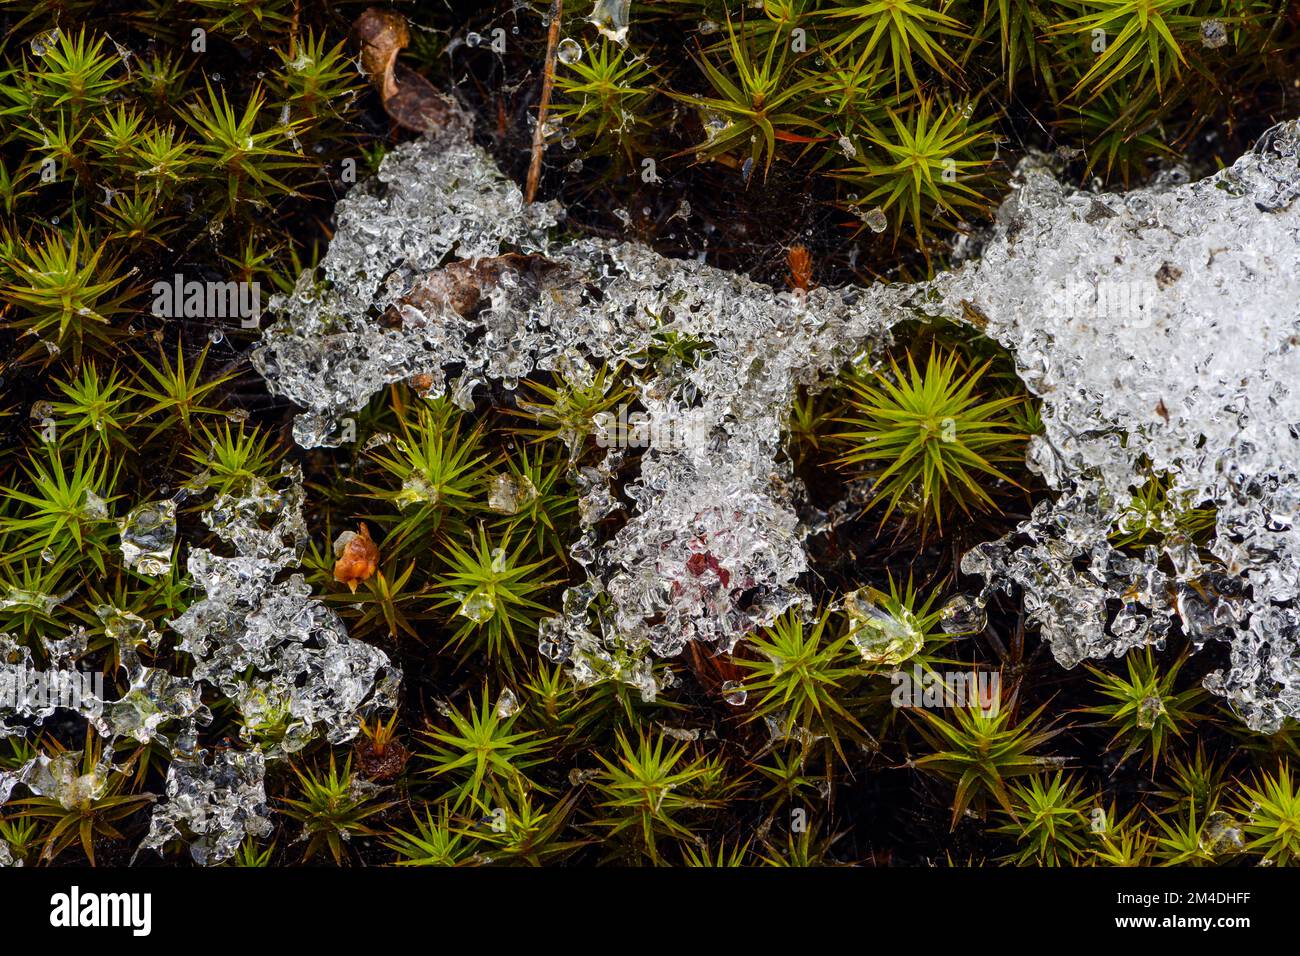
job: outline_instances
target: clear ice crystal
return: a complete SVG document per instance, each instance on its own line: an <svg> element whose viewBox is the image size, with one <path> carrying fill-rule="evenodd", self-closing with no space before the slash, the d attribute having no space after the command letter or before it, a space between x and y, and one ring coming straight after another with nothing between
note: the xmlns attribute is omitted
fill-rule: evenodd
<svg viewBox="0 0 1300 956"><path fill-rule="evenodd" d="M257 480L239 494L219 494L202 513L203 522L236 554L226 557L204 547L190 550L187 571L204 595L171 624L194 665L185 677L145 664L141 656L158 650L163 636L141 617L105 604L95 609L127 684L120 698L105 700L87 692L86 673L70 667L87 649L86 631L79 628L64 638L43 640L50 668L35 669L31 649L0 632L0 687L42 685L41 694L5 694L14 704L0 708L0 737L23 734L60 712L77 712L109 743L91 773L82 773L81 754L41 755L16 770L0 772L0 806L20 784L33 794L51 796L67 807L104 790L112 767L113 741L128 738L142 744L156 741L174 754L168 770L166 800L155 807L150 832L141 847L160 850L170 839L185 838L197 863L216 864L229 859L245 836L270 833L262 782L266 758L289 755L320 734L336 745L357 735L361 715L395 706L400 673L380 650L350 638L337 615L313 597L296 568L306 542L301 474L286 468L276 487ZM175 501L141 504L122 523L124 560L148 575L147 561L166 562L156 573L168 574L175 537ZM265 750L255 743L248 751L222 750L210 760L197 746L198 729L212 720L202 697L206 684L234 703L249 734L275 713L281 733ZM4 600L52 609L68 597L9 593Z"/></svg>
<svg viewBox="0 0 1300 956"><path fill-rule="evenodd" d="M528 476L505 473L494 476L490 486L488 500L489 509L502 515L514 515L529 503L537 498L538 491Z"/></svg>
<svg viewBox="0 0 1300 956"><path fill-rule="evenodd" d="M374 708L393 707L400 674L381 650L351 638L337 613L315 599L300 573L281 574L299 563L307 539L300 472L286 466L280 492L264 485L245 498L221 495L202 516L219 538L235 547L237 554L227 558L202 547L190 550L187 570L205 595L170 624L182 638L180 649L193 657L192 678L208 682L245 709L244 732L251 734L265 714L260 702L270 698L282 702L286 729L283 737L267 750L270 757L295 752L322 731L335 744L352 739L359 731L358 717ZM246 676L250 668L258 675L253 681Z"/></svg>
<svg viewBox="0 0 1300 956"><path fill-rule="evenodd" d="M186 840L193 860L200 865L216 865L231 859L246 837L266 837L272 830L264 784L265 756L255 747L247 751L220 750L209 760L207 751L176 755L169 766L165 788L166 800L154 807L150 828L137 853L149 849L160 853L168 842L178 839Z"/></svg>
<svg viewBox="0 0 1300 956"><path fill-rule="evenodd" d="M622 44L626 43L630 19L631 0L595 0L594 7L588 19L602 35L609 39Z"/></svg>
<svg viewBox="0 0 1300 956"><path fill-rule="evenodd" d="M147 577L158 577L170 574L172 569L172 553L176 538L176 503L172 500L144 502L118 521L123 562L127 568Z"/></svg>
<svg viewBox="0 0 1300 956"><path fill-rule="evenodd" d="M849 624L849 637L866 663L875 666L896 666L916 655L924 647L925 635L914 615L904 607L892 613L875 602L866 590L856 590L845 595L843 601L844 612Z"/></svg>
<svg viewBox="0 0 1300 956"><path fill-rule="evenodd" d="M1272 732L1300 708L1300 355L1300 125L1290 121L1272 129L1233 166L1191 184L1172 177L1126 194L1086 194L1063 187L1039 161L1023 161L980 258L935 281L917 301L930 314L978 316L985 332L1013 352L1022 378L1041 399L1045 434L1032 442L1028 461L1060 495L1040 504L1013 536L977 547L963 559L963 570L983 576L990 587L1023 589L1026 610L1065 667L1162 641L1176 622L1197 646L1220 640L1229 646L1230 664L1206 678L1206 687L1227 699L1251 728ZM1109 535L1132 521L1131 502L1152 473L1168 476L1170 500L1212 505L1218 517L1208 548L1198 548L1165 522L1156 544L1135 556L1112 548Z"/></svg>
<svg viewBox="0 0 1300 956"><path fill-rule="evenodd" d="M508 719L518 713L520 707L515 694L509 688L505 688L500 693L495 703L494 711L497 718L503 721Z"/></svg>
<svg viewBox="0 0 1300 956"><path fill-rule="evenodd" d="M588 577L565 593L560 615L542 623L539 648L582 682L625 680L651 699L659 688L651 660L676 655L692 640L718 653L806 598L796 582L807 569L804 495L781 451L786 410L798 386L823 387L841 367L886 345L898 321L938 316L974 324L1012 352L1028 388L1041 398L1045 433L1030 445L1029 462L1055 492L1014 535L973 549L962 566L988 583L973 603L981 610L992 588L1020 589L1028 612L1064 667L1162 641L1178 624L1199 644L1226 641L1232 664L1206 679L1256 729L1272 730L1300 711L1300 388L1300 221L1296 123L1277 126L1233 166L1197 183L1175 170L1128 194L1085 193L1061 185L1039 158L1023 161L990 234L962 248L980 256L929 282L786 292L696 262L665 259L641 244L589 239L563 244L547 237L562 212L553 203L528 207L483 151L455 135L403 144L387 157L378 176L339 203L339 227L318 275L304 273L292 295L272 303L280 320L266 331L253 361L272 389L303 406L294 434L306 446L338 442L349 418L383 385L419 375L467 407L475 388L494 379L509 389L537 371L578 375L603 363L631 363L650 422L638 476L616 498L613 477L626 451L608 447L603 462L576 471L583 531L570 551ZM1169 532L1139 555L1113 547L1110 534L1152 472L1170 481L1170 500L1210 503L1217 511L1216 535L1206 549ZM664 332L710 344L692 367L646 366L642 357ZM483 596L467 595L461 613L481 613ZM627 520L611 533L603 520L622 510ZM702 437L689 443L655 439L685 433ZM825 514L827 527L842 520L843 507Z"/></svg>

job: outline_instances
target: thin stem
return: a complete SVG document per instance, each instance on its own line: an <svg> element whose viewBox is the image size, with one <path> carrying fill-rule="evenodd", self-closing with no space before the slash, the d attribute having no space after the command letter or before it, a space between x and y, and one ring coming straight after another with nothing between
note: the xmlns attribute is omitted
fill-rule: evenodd
<svg viewBox="0 0 1300 956"><path fill-rule="evenodd" d="M556 57L562 10L562 0L554 0L551 7L549 27L542 88L532 146L532 155L526 183L525 198L526 203L532 203L535 199L540 177L544 144L544 131L554 83Z"/></svg>

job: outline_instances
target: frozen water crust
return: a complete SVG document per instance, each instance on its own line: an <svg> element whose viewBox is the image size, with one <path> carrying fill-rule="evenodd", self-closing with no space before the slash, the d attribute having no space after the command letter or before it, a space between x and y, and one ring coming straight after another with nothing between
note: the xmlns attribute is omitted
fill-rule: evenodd
<svg viewBox="0 0 1300 956"><path fill-rule="evenodd" d="M985 581L980 602L995 588L1022 590L1027 612L1064 666L1158 642L1178 626L1198 645L1222 641L1230 663L1205 681L1254 728L1271 732L1300 711L1300 390L1300 128L1283 123L1231 167L1201 182L1163 181L1123 195L1078 192L1060 184L1040 158L1023 161L979 255L931 282L785 292L698 263L666 259L637 243L555 240L564 212L552 203L529 206L481 150L452 135L404 144L339 205L339 225L319 274L304 274L254 356L270 389L303 407L294 434L304 447L345 441L347 418L387 383L418 377L469 407L476 387L554 370L579 383L605 361L634 366L640 402L652 420L638 478L615 496L610 475L627 451L610 447L601 463L577 469L583 531L570 550L588 572L542 629L539 648L583 682L625 680L648 697L659 691L652 660L677 654L692 639L722 651L790 606L808 602L797 581L807 568L803 541L824 522L802 523L801 491L781 453L784 416L797 386L825 384L846 363L881 350L898 321L933 316L974 323L1013 353L1025 383L1041 400L1045 429L1028 454L1054 492L1014 534L971 550L962 566ZM263 765L322 733L337 744L355 733L357 713L392 704L400 676L380 651L355 640L294 572L305 541L301 477L288 471L278 484L210 501L204 519L226 545L222 553L194 548L187 567L202 595L172 626L195 665L184 678L141 665L135 650L160 639L145 623L108 607L101 611L133 680L122 701L83 700L84 715L104 738L161 739L175 754L145 848L183 836L201 863L227 860L245 834L266 832ZM196 746L203 683L232 699L250 726L275 719L287 732L273 751L206 753ZM0 777L0 803L17 787L72 797L114 771L111 745L90 780L44 758ZM1111 533L1130 516L1132 494L1155 474L1168 487L1166 511L1145 514L1154 543L1140 553L1115 549ZM647 350L669 332L707 345L693 364L648 361ZM1179 531L1177 508L1192 504L1215 511L1209 544L1198 548ZM0 709L0 734L50 716L48 705ZM30 672L30 653L0 635L0 669ZM56 681L84 638L75 636L47 647ZM601 521L622 508L626 519L611 535Z"/></svg>
<svg viewBox="0 0 1300 956"><path fill-rule="evenodd" d="M692 639L722 650L804 597L798 586L809 527L797 519L800 490L780 454L783 417L797 385L824 382L848 361L879 348L899 320L929 316L972 322L1011 351L1029 388L1041 398L1045 434L1030 445L1030 463L1058 493L1012 536L974 548L963 564L992 588L1023 588L1027 611L1065 667L1162 640L1177 621L1196 644L1226 642L1232 663L1206 680L1255 729L1272 730L1300 710L1300 534L1295 526L1300 495L1300 175L1295 122L1276 127L1232 167L1194 184L1169 173L1151 187L1124 194L1083 193L1060 184L1040 157L1023 161L978 257L928 283L783 292L695 262L665 259L640 244L593 240L562 243L549 238L564 212L552 204L529 207L483 151L454 136L405 144L387 158L378 176L339 204L339 227L318 276L304 276L254 359L272 389L304 407L295 434L304 445L336 443L342 421L383 384L422 375L469 407L475 386L494 378L511 387L534 370L559 371L579 381L602 362L632 363L652 426L625 524L603 540L594 526L625 503L611 492L610 472L624 452L610 448L602 465L580 471L584 532L571 551L589 573L541 630L542 653L568 661L578 681L625 680L654 695L651 657L675 655ZM1135 555L1112 548L1110 534L1129 517L1131 496L1154 475L1167 485L1167 514L1145 515L1158 543ZM709 344L695 365L645 364L647 346L665 332ZM1177 530L1175 502L1215 508L1217 525L1209 548L1198 548Z"/></svg>

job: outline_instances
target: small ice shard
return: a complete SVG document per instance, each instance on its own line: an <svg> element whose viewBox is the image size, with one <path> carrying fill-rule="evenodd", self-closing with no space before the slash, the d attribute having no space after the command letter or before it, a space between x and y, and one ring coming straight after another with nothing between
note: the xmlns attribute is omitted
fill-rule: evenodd
<svg viewBox="0 0 1300 956"><path fill-rule="evenodd" d="M134 660L141 647L156 651L162 636L147 622L134 613L122 611L110 605L101 605L93 608L103 627L105 635L115 643L119 661Z"/></svg>
<svg viewBox="0 0 1300 956"><path fill-rule="evenodd" d="M1228 813L1221 811L1210 812L1206 818L1199 839L1200 849L1210 855L1216 857L1238 852L1244 847L1244 841L1242 831L1233 817Z"/></svg>
<svg viewBox="0 0 1300 956"><path fill-rule="evenodd" d="M495 704L495 714L498 719L504 721L515 715L520 709L516 696L508 687L500 692Z"/></svg>
<svg viewBox="0 0 1300 956"><path fill-rule="evenodd" d="M1136 727L1143 730L1150 730L1154 728L1162 715L1166 714L1166 708L1162 699L1157 696L1147 696L1139 704L1135 716Z"/></svg>
<svg viewBox="0 0 1300 956"><path fill-rule="evenodd" d="M4 591L0 594L0 610L27 608L47 616L51 614L58 606L72 597L75 591L70 591L55 595L10 586L6 586Z"/></svg>
<svg viewBox="0 0 1300 956"><path fill-rule="evenodd" d="M664 735L672 739L683 742L690 743L698 741L701 736L699 729L693 728L676 727L660 723L656 726L658 726Z"/></svg>
<svg viewBox="0 0 1300 956"><path fill-rule="evenodd" d="M176 539L176 503L171 500L156 500L140 504L118 521L123 561L127 568L147 577L158 577L170 574L172 569L172 555Z"/></svg>
<svg viewBox="0 0 1300 956"><path fill-rule="evenodd" d="M108 509L107 502L95 492L87 490L85 494L82 512L85 517L97 520L104 520L108 518Z"/></svg>
<svg viewBox="0 0 1300 956"><path fill-rule="evenodd" d="M914 615L903 607L892 613L875 602L869 589L848 592L844 597L844 610L849 622L849 635L865 662L874 665L895 666L911 658L924 647L925 635L918 625Z"/></svg>
<svg viewBox="0 0 1300 956"><path fill-rule="evenodd" d="M621 44L626 44L629 25L631 0L596 0L593 10L588 19L604 37Z"/></svg>
<svg viewBox="0 0 1300 956"><path fill-rule="evenodd" d="M1226 24L1222 20L1215 18L1208 18L1200 22L1200 38L1203 46L1210 49L1218 49L1228 44L1228 36Z"/></svg>
<svg viewBox="0 0 1300 956"><path fill-rule="evenodd" d="M489 490L488 507L494 512L505 515L516 515L525 505L537 498L537 490L528 476L503 473L493 477Z"/></svg>
<svg viewBox="0 0 1300 956"><path fill-rule="evenodd" d="M944 632L951 635L972 635L982 633L987 626L987 611L975 599L965 594L958 594L944 604L940 612L940 625Z"/></svg>
<svg viewBox="0 0 1300 956"><path fill-rule="evenodd" d="M466 618L476 624L484 624L492 618L496 611L496 603L491 591L485 588L477 588L464 596L457 610L458 615Z"/></svg>

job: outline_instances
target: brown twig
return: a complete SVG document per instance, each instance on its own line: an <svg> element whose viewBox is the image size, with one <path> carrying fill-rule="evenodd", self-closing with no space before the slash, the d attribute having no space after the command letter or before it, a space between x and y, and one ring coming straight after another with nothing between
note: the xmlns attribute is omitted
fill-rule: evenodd
<svg viewBox="0 0 1300 956"><path fill-rule="evenodd" d="M542 89L533 139L531 160L526 182L525 200L528 204L534 201L540 179L545 133L545 125L554 83L556 54L559 37L563 0L553 0L550 12L551 19L549 28Z"/></svg>

